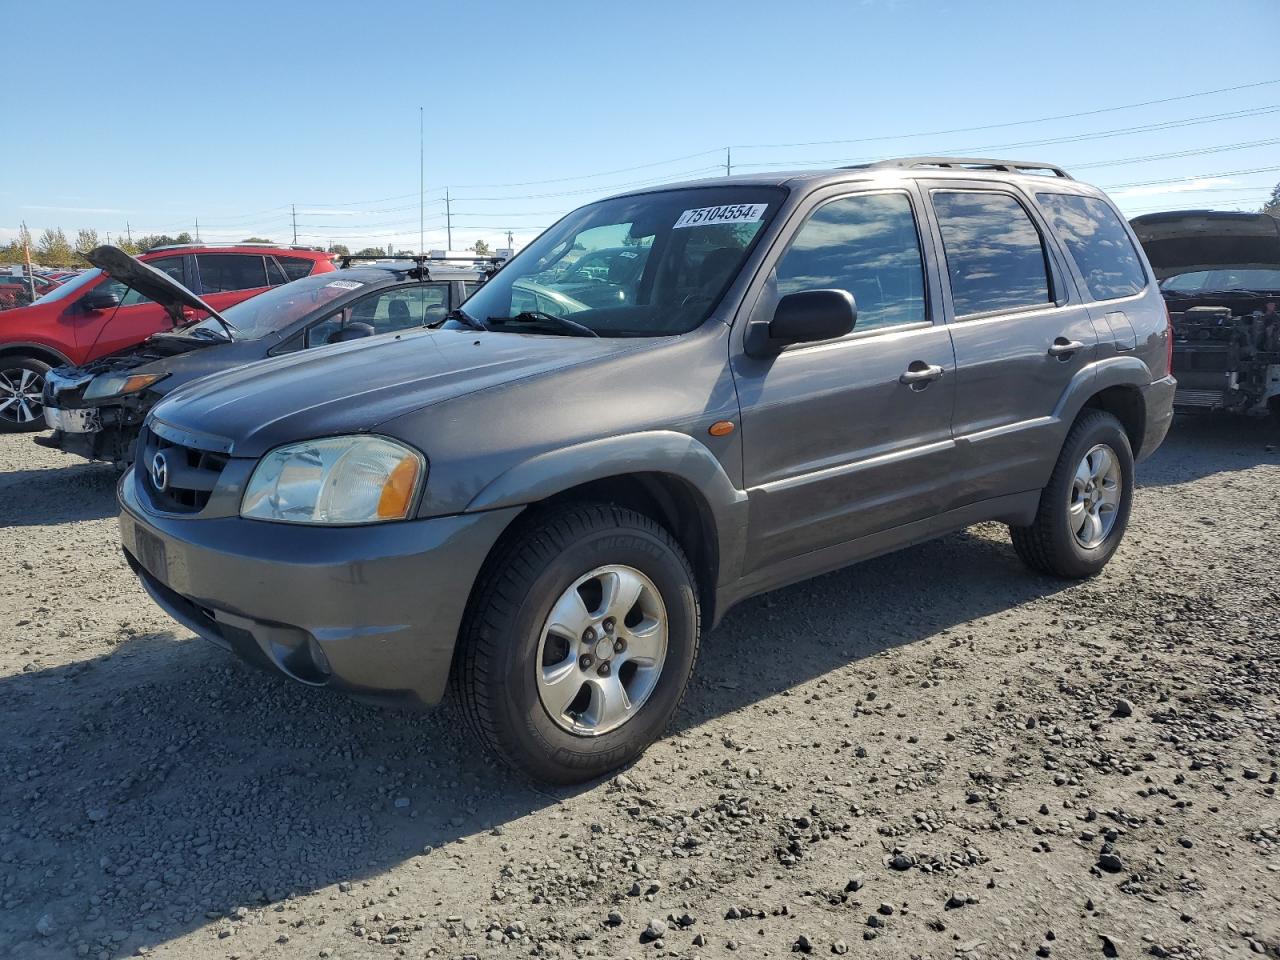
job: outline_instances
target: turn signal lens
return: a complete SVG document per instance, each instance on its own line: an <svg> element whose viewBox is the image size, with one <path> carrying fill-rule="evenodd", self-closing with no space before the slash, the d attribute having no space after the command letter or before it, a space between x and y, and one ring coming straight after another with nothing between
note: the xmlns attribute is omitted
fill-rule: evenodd
<svg viewBox="0 0 1280 960"><path fill-rule="evenodd" d="M420 466L418 458L407 455L391 472L383 488L377 507L377 514L380 519L401 519L407 516L416 487Z"/></svg>

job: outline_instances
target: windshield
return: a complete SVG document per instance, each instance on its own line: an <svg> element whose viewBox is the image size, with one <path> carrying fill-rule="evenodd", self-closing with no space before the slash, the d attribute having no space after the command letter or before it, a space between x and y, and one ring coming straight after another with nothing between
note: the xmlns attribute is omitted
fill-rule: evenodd
<svg viewBox="0 0 1280 960"><path fill-rule="evenodd" d="M464 313L496 330L565 334L565 326L539 320L537 314L568 318L601 336L657 336L684 333L700 325L710 314L741 267L755 241L771 220L785 196L783 188L720 186L666 191L602 201L571 213L528 246L464 304Z"/></svg>
<svg viewBox="0 0 1280 960"><path fill-rule="evenodd" d="M102 271L96 267L68 280L37 299L42 303L52 302L65 299L93 284L101 277Z"/></svg>
<svg viewBox="0 0 1280 960"><path fill-rule="evenodd" d="M1163 280L1160 288L1167 291L1192 293L1207 290L1280 291L1280 269L1254 268L1197 271L1176 275Z"/></svg>
<svg viewBox="0 0 1280 960"><path fill-rule="evenodd" d="M285 328L331 302L365 286L363 281L343 278L332 272L314 275L277 287L228 308L221 313L235 327L234 340L255 340ZM211 317L180 329L180 334L206 338L211 334L224 339L227 332L215 318Z"/></svg>

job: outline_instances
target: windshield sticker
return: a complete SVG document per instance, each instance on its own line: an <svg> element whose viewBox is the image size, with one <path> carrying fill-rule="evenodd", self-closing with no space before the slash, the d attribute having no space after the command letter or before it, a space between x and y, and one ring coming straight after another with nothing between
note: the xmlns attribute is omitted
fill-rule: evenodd
<svg viewBox="0 0 1280 960"><path fill-rule="evenodd" d="M727 223L743 223L756 222L762 219L768 205L763 204L734 204L708 207L685 210L675 222L673 229Z"/></svg>
<svg viewBox="0 0 1280 960"><path fill-rule="evenodd" d="M362 282L347 280L336 280L325 285L329 287L334 287L347 290L354 290L359 288L364 285Z"/></svg>

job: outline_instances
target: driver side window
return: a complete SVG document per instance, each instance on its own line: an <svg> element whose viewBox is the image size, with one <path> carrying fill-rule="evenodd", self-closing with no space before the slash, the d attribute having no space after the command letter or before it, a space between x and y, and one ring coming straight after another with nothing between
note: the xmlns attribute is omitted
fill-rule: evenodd
<svg viewBox="0 0 1280 960"><path fill-rule="evenodd" d="M98 286L94 293L107 293L120 297L120 306L130 306L151 302L136 290L128 288L122 282L108 278L105 282ZM148 265L168 275L181 284L186 285L183 256L174 256L147 261Z"/></svg>

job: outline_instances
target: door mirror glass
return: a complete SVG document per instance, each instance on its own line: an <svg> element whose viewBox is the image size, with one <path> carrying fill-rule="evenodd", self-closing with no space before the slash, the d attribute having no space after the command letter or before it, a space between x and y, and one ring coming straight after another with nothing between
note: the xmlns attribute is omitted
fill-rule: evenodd
<svg viewBox="0 0 1280 960"><path fill-rule="evenodd" d="M852 331L856 322L857 312L854 298L847 290L826 289L804 291L786 295L780 299L768 327L769 339L781 346L790 343L815 342L841 337Z"/></svg>

